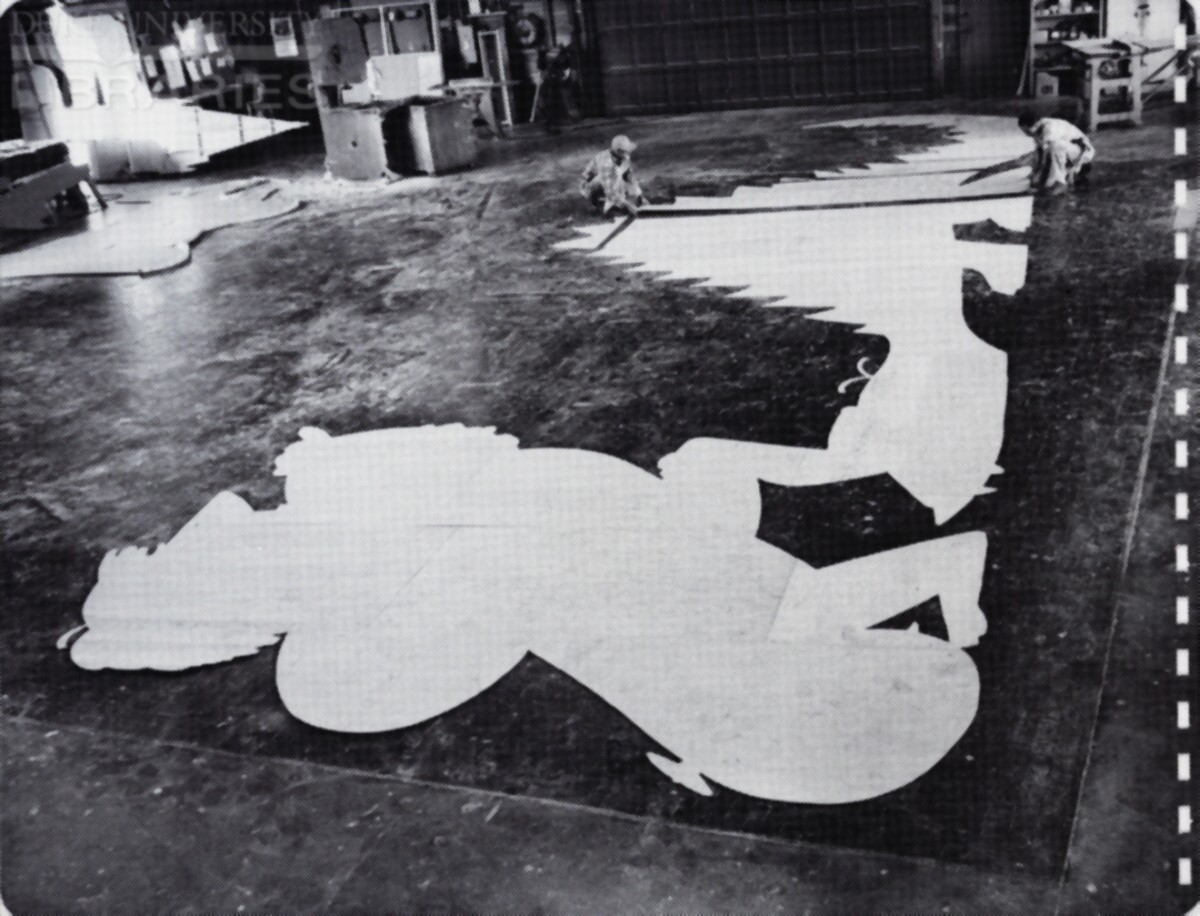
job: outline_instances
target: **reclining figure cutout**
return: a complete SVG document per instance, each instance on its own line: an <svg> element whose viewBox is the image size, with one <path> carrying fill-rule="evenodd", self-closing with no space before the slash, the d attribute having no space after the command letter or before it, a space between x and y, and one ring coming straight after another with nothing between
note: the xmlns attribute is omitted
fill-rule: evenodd
<svg viewBox="0 0 1200 916"><path fill-rule="evenodd" d="M285 505L258 513L233 494L221 494L155 553L133 548L108 555L84 608L85 633L71 644L71 658L83 668L178 670L247 656L282 639L277 665L278 690L290 713L313 726L349 733L379 732L417 724L469 701L533 652L609 701L675 757L649 755L677 783L707 795L714 785L769 800L833 804L866 800L905 786L933 767L959 740L976 716L980 677L966 651L987 629L979 604L987 544L982 531L945 537L817 570L759 539L760 481L800 487L888 473L945 521L987 488L1003 440L1007 357L971 334L962 317L962 270L979 269L999 292L1013 293L1025 282L1026 247L957 241L953 226L989 218L1014 231L1029 227L1030 197L908 206L639 220L598 254L774 299L773 305L828 308L814 318L854 324L890 340L890 354L853 408L841 412L825 450L710 439L692 440L660 462L661 478L611 456L573 449L522 449L511 436L457 426L386 430L338 437L307 429L276 463L287 484ZM935 596L940 599L950 639L871 627ZM566 246L593 251L612 226L600 226ZM897 199L913 199L915 187L896 187Z"/></svg>

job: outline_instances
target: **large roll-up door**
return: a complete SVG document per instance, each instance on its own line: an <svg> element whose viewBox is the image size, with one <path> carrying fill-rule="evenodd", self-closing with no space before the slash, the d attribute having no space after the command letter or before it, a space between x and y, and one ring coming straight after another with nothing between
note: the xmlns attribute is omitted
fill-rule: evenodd
<svg viewBox="0 0 1200 916"><path fill-rule="evenodd" d="M608 114L643 113L811 103L897 99L927 96L933 87L935 14L940 21L940 0L591 0L605 96Z"/></svg>

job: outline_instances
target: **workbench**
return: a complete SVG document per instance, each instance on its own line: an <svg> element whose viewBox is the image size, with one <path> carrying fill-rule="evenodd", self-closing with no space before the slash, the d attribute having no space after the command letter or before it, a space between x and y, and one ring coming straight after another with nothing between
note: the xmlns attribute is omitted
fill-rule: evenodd
<svg viewBox="0 0 1200 916"><path fill-rule="evenodd" d="M1118 123L1142 124L1143 109L1144 57L1153 49L1150 45L1127 39L1099 38L1064 42L1064 46L1069 49L1082 72L1082 93L1086 115L1086 129L1093 130L1105 124ZM1104 96L1119 93L1128 98L1128 106L1116 111L1103 111L1101 103Z"/></svg>

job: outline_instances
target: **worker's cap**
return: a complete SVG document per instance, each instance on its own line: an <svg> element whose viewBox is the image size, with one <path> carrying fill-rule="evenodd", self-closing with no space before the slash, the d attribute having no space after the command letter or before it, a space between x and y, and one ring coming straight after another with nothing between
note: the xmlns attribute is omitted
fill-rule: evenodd
<svg viewBox="0 0 1200 916"><path fill-rule="evenodd" d="M611 147L612 152L623 152L627 154L632 154L637 148L636 144L628 137L624 135L618 135L612 140Z"/></svg>

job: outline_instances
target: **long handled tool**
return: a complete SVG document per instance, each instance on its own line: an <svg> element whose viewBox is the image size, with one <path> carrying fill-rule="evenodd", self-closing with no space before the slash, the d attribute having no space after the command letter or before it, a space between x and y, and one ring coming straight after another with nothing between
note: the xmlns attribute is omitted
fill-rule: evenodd
<svg viewBox="0 0 1200 916"><path fill-rule="evenodd" d="M599 244L595 250L599 251L603 249L614 239L630 227L634 222L637 217L631 214L625 217L625 219Z"/></svg>
<svg viewBox="0 0 1200 916"><path fill-rule="evenodd" d="M1023 166L1032 166L1036 158L1036 151L1032 151L1019 157L990 166L976 172L961 182L961 186L969 185L987 178L1014 170Z"/></svg>

